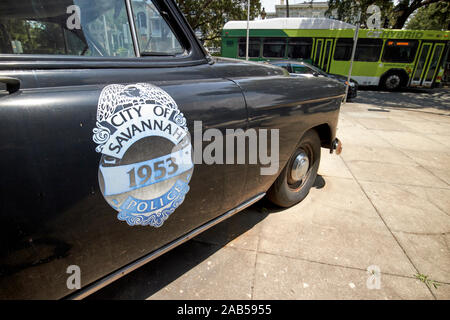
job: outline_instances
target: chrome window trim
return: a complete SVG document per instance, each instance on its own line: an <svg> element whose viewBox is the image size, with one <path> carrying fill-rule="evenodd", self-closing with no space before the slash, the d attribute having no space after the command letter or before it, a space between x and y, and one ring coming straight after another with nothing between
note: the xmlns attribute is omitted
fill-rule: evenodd
<svg viewBox="0 0 450 320"><path fill-rule="evenodd" d="M126 8L130 27L133 43L135 54L137 58L141 57L139 47L135 22L131 5L131 0L125 0L126 4Z"/></svg>

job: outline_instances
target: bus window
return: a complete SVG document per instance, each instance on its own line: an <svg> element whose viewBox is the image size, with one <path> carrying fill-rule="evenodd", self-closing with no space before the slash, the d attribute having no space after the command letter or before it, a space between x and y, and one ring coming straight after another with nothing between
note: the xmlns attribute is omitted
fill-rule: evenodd
<svg viewBox="0 0 450 320"><path fill-rule="evenodd" d="M358 39L357 46L355 54L355 61L375 62L379 60L380 54L382 49L383 41L380 39Z"/></svg>
<svg viewBox="0 0 450 320"><path fill-rule="evenodd" d="M336 46L334 56L334 60L341 61L345 61L350 60L352 51L353 43L353 39L349 38L339 38L336 43Z"/></svg>
<svg viewBox="0 0 450 320"><path fill-rule="evenodd" d="M250 38L249 43L249 57L254 58L256 58L260 56L260 39ZM239 40L238 55L240 57L246 57L246 38L242 38Z"/></svg>
<svg viewBox="0 0 450 320"><path fill-rule="evenodd" d="M312 38L289 38L288 41L288 58L293 59L310 59L311 57L312 48L313 42Z"/></svg>
<svg viewBox="0 0 450 320"><path fill-rule="evenodd" d="M414 40L394 40L388 39L386 42L383 54L382 61L385 62L406 63L410 63L414 61L415 56L417 49L418 41Z"/></svg>
<svg viewBox="0 0 450 320"><path fill-rule="evenodd" d="M382 48L383 43L381 39L371 39L359 38L357 43L354 60L357 61L374 62L378 61ZM340 38L337 42L334 56L334 60L347 61L351 59L351 55L353 47L353 39L349 38Z"/></svg>
<svg viewBox="0 0 450 320"><path fill-rule="evenodd" d="M285 56L286 42L285 38L267 38L264 40L263 51L263 56L269 58L282 58Z"/></svg>

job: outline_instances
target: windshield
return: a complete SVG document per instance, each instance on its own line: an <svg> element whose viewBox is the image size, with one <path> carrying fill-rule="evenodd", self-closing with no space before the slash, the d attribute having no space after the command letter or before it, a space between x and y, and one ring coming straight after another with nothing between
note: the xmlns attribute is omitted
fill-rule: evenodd
<svg viewBox="0 0 450 320"><path fill-rule="evenodd" d="M304 64L305 66L309 68L322 75L326 76L329 74L319 68L309 64L305 63Z"/></svg>
<svg viewBox="0 0 450 320"><path fill-rule="evenodd" d="M318 68L306 63L292 63L291 65L293 74L294 73L301 74L315 74L317 73L324 76L327 76L327 73Z"/></svg>

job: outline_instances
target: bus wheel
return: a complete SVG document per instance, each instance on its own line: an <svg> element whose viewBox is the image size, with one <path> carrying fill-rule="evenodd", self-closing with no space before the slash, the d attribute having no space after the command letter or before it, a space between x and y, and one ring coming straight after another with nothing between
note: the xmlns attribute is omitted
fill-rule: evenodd
<svg viewBox="0 0 450 320"><path fill-rule="evenodd" d="M383 87L388 90L396 90L400 88L402 84L402 77L398 74L396 73L392 73L387 75L383 78L382 85Z"/></svg>
<svg viewBox="0 0 450 320"><path fill-rule="evenodd" d="M267 196L271 202L281 207L289 207L303 200L308 194L316 179L320 162L321 150L321 140L315 130L310 130L304 135L283 171L268 191Z"/></svg>

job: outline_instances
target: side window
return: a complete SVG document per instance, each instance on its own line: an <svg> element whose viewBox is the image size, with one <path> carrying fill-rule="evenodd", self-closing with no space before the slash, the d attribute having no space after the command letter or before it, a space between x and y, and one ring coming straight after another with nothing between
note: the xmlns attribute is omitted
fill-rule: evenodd
<svg viewBox="0 0 450 320"><path fill-rule="evenodd" d="M124 0L92 0L88 1L62 2L48 1L39 1L39 6L30 5L29 1L7 1L0 2L0 54L34 54L57 55L94 56L113 57L117 56L128 57L134 56L133 44Z"/></svg>
<svg viewBox="0 0 450 320"><path fill-rule="evenodd" d="M260 56L260 39L249 38L249 57L256 58ZM239 41L238 56L241 57L246 57L246 38L240 38Z"/></svg>
<svg viewBox="0 0 450 320"><path fill-rule="evenodd" d="M289 64L287 63L281 62L279 63L273 63L273 65L284 68L285 69L289 72L291 72L290 67L289 69Z"/></svg>
<svg viewBox="0 0 450 320"><path fill-rule="evenodd" d="M313 42L312 38L289 38L288 41L288 58L295 59L310 59L312 50Z"/></svg>
<svg viewBox="0 0 450 320"><path fill-rule="evenodd" d="M418 42L417 40L394 40L389 39L386 42L383 54L382 61L385 62L406 63L410 63L414 61L415 55L417 50Z"/></svg>
<svg viewBox="0 0 450 320"><path fill-rule="evenodd" d="M336 46L334 56L334 60L341 61L346 61L351 59L352 48L353 44L353 39L349 38L339 38L336 43Z"/></svg>
<svg viewBox="0 0 450 320"><path fill-rule="evenodd" d="M174 55L183 53L185 51L169 25L151 0L132 0L131 3L134 15L137 34L140 51L142 55Z"/></svg>
<svg viewBox="0 0 450 320"><path fill-rule="evenodd" d="M314 70L311 69L303 65L300 65L292 64L293 73L302 74L314 74Z"/></svg>
<svg viewBox="0 0 450 320"><path fill-rule="evenodd" d="M358 39L355 55L355 61L375 62L379 60L380 54L382 49L383 41L380 39Z"/></svg>
<svg viewBox="0 0 450 320"><path fill-rule="evenodd" d="M263 51L263 56L269 58L282 58L285 56L286 44L286 39L284 38L266 38L265 40L264 38Z"/></svg>

